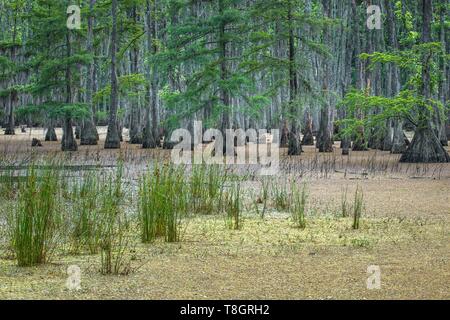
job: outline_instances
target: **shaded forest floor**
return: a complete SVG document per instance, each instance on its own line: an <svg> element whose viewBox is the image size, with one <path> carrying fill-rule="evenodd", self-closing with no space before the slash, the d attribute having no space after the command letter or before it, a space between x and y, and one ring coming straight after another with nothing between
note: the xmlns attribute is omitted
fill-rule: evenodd
<svg viewBox="0 0 450 320"><path fill-rule="evenodd" d="M150 245L138 244L133 250L133 266L137 270L126 276L103 276L99 274L99 256L73 256L66 253L56 254L51 264L30 268L18 268L7 252L0 251L0 299L275 299L450 299L450 164L412 165L398 163L398 156L379 151L355 152L348 157L341 157L337 142L334 154L319 155L313 147L305 147L305 153L299 157L282 156L280 176L271 178L271 188L283 185L290 176L300 176L307 182L309 193L305 231L295 228L288 213L278 209L270 200L264 220L258 215L253 205L261 190L261 181L250 174L242 187L246 192L242 230L228 230L224 217L217 215L195 216L184 222L181 242L176 244L157 242ZM124 162L125 176L135 184L138 174L151 162L169 158L171 152L158 150L143 150L125 143L121 151L102 151L102 143L97 147L81 147L77 153L63 155L59 150L59 143L45 143L43 148L31 148L31 137L43 138L43 131L34 129L32 134L19 134L12 138L0 135L0 162L17 165L32 158L63 157L75 167L100 163L105 166L115 165L119 153ZM342 198L346 189L350 206L357 186L361 187L364 193L364 207L360 230L352 230L352 217L342 217ZM77 264L82 270L82 290L76 292L65 289L67 266ZM381 290L367 290L367 267L375 264L381 268Z"/></svg>

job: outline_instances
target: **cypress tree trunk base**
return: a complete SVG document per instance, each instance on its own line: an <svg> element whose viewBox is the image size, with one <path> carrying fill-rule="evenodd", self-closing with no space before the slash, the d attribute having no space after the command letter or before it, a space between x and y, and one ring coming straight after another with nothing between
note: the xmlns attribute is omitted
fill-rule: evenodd
<svg viewBox="0 0 450 320"><path fill-rule="evenodd" d="M133 144L138 145L143 144L143 140L142 137L138 136L133 136L135 137L131 138L130 137L129 144Z"/></svg>
<svg viewBox="0 0 450 320"><path fill-rule="evenodd" d="M106 149L120 149L120 139L118 131L117 125L113 124L115 125L109 125L108 128L107 134L104 147Z"/></svg>
<svg viewBox="0 0 450 320"><path fill-rule="evenodd" d="M58 141L57 136L55 130L53 126L50 126L47 130L45 137L45 141L49 142L54 141Z"/></svg>
<svg viewBox="0 0 450 320"><path fill-rule="evenodd" d="M76 141L74 137L72 122L70 118L66 118L64 121L63 133L63 137L61 146L61 150L64 151L77 151L78 149Z"/></svg>
<svg viewBox="0 0 450 320"><path fill-rule="evenodd" d="M138 126L138 124L132 123L131 122L131 127L129 133L130 138L128 142L130 143L128 144L143 144L143 135L142 131Z"/></svg>
<svg viewBox="0 0 450 320"><path fill-rule="evenodd" d="M92 121L93 120L87 120L86 122L85 120L83 127L81 128L80 145L97 145L98 143L98 134L97 129Z"/></svg>
<svg viewBox="0 0 450 320"><path fill-rule="evenodd" d="M446 150L444 149L439 140L431 128L425 127L426 128L417 129L415 133L414 137L410 145L406 151L401 157L400 162L407 163L443 163L450 162L450 157Z"/></svg>
<svg viewBox="0 0 450 320"><path fill-rule="evenodd" d="M119 141L122 142L124 141L123 136L123 126L122 124L118 124L118 129Z"/></svg>
<svg viewBox="0 0 450 320"><path fill-rule="evenodd" d="M449 139L448 138L445 131L445 128L443 128L440 135L440 141L442 146L447 146L449 145L448 142Z"/></svg>
<svg viewBox="0 0 450 320"><path fill-rule="evenodd" d="M15 129L13 128L14 129L8 128L6 128L4 132L5 135L15 135Z"/></svg>
<svg viewBox="0 0 450 320"><path fill-rule="evenodd" d="M367 151L368 149L366 145L365 140L363 137L360 137L353 141L352 151Z"/></svg>
<svg viewBox="0 0 450 320"><path fill-rule="evenodd" d="M332 133L329 126L329 107L325 108L322 108L321 113L320 125L320 129L318 135L317 143L317 147L321 153L328 153L333 152L333 146Z"/></svg>
<svg viewBox="0 0 450 320"><path fill-rule="evenodd" d="M365 145L364 143L358 142L355 141L352 148L352 151L367 151L368 149Z"/></svg>
<svg viewBox="0 0 450 320"><path fill-rule="evenodd" d="M154 149L157 147L156 143L150 130L145 130L144 129L144 134L142 140L142 148L145 149ZM166 141L165 144L163 145L166 145Z"/></svg>
<svg viewBox="0 0 450 320"><path fill-rule="evenodd" d="M75 137L78 141L80 139L81 135L81 128L78 124L75 129Z"/></svg>
<svg viewBox="0 0 450 320"><path fill-rule="evenodd" d="M155 143L153 138L145 138L143 139L142 148L145 149L153 149L157 148L156 143ZM165 142L163 147L165 148L163 149L169 149L171 148L167 145L169 144Z"/></svg>
<svg viewBox="0 0 450 320"><path fill-rule="evenodd" d="M394 134L393 129L394 128L390 127L386 130L386 133L381 150L384 151L391 151L393 148L393 136Z"/></svg>
<svg viewBox="0 0 450 320"><path fill-rule="evenodd" d="M403 154L406 150L406 146L403 147L403 146L399 148L393 147L393 149L391 151L392 154Z"/></svg>
<svg viewBox="0 0 450 320"><path fill-rule="evenodd" d="M442 123L439 129L439 138L442 145L443 146L448 146L448 140L447 136L445 123Z"/></svg>
<svg viewBox="0 0 450 320"><path fill-rule="evenodd" d="M348 139L344 138L343 140L342 138L341 145L342 151L342 155L349 155L349 150L351 145L351 141Z"/></svg>
<svg viewBox="0 0 450 320"><path fill-rule="evenodd" d="M401 154L405 152L407 148L407 143L409 143L410 142L405 140L406 137L403 131L403 121L398 120L394 122L394 128L392 144L391 153L394 154Z"/></svg>
<svg viewBox="0 0 450 320"><path fill-rule="evenodd" d="M289 131L287 127L286 122L281 129L280 146L282 148L287 148L289 144Z"/></svg>
<svg viewBox="0 0 450 320"><path fill-rule="evenodd" d="M289 135L288 150L288 155L291 156L301 155L302 151L303 152L300 138L297 133L293 130L294 131L291 131Z"/></svg>
<svg viewBox="0 0 450 320"><path fill-rule="evenodd" d="M311 130L307 130L304 135L301 144L304 145L309 146L313 146L314 144L314 139L313 134Z"/></svg>
<svg viewBox="0 0 450 320"><path fill-rule="evenodd" d="M306 122L306 125L304 135L301 143L303 144L301 145L313 146L314 144L314 140L312 124L312 120L310 115L308 113L308 118Z"/></svg>
<svg viewBox="0 0 450 320"><path fill-rule="evenodd" d="M143 144L143 139L141 134L139 133L132 133L134 134L130 134L130 137L129 144Z"/></svg>
<svg viewBox="0 0 450 320"><path fill-rule="evenodd" d="M382 150L383 146L383 138L384 134L378 127L371 132L370 137L368 141L368 148Z"/></svg>
<svg viewBox="0 0 450 320"><path fill-rule="evenodd" d="M401 154L405 152L407 148L406 144L403 139L403 143L398 143L400 144L394 143L391 150L392 155L393 154Z"/></svg>
<svg viewBox="0 0 450 320"><path fill-rule="evenodd" d="M331 139L332 138L326 137L322 137L321 142L319 145L319 152L322 153L329 153L333 152L333 143Z"/></svg>

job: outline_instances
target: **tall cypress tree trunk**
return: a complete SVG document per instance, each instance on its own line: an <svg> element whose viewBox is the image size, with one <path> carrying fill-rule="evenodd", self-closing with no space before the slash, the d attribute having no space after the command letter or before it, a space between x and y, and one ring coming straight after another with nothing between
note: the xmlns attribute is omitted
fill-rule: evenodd
<svg viewBox="0 0 450 320"><path fill-rule="evenodd" d="M157 129L157 99L156 92L157 88L155 79L156 77L156 71L154 66L150 66L147 70L148 74L147 78L150 83L147 87L147 106L145 117L145 126L142 135L142 148L147 149L156 148L157 144L157 136L155 133ZM156 22L152 16L152 4L154 9L157 4L149 0L147 0L146 17L146 27L148 52L152 54L156 54L157 50L154 39L156 39ZM170 137L166 137L168 141Z"/></svg>
<svg viewBox="0 0 450 320"><path fill-rule="evenodd" d="M427 108L421 107L418 112L419 121L415 131L414 137L410 145L406 151L402 156L400 162L419 163L431 163L450 162L450 156L441 144L432 127L432 116ZM432 52L424 52L422 59L422 92L423 98L427 100L431 98L431 82L430 65L432 57ZM423 20L422 43L427 43L431 42L432 0L422 0Z"/></svg>
<svg viewBox="0 0 450 320"><path fill-rule="evenodd" d="M398 118L393 118L391 121L392 134L391 132L387 133L393 135L391 140L389 136L389 145L387 145L385 140L385 148L386 152L390 146L391 153L396 154L401 154L406 150L406 146L403 129L403 120ZM390 49L395 51L399 49L399 45L397 35L397 30L394 12L394 2L387 0L385 0L385 7L387 11L387 16L389 40ZM401 86L400 81L400 72L399 68L396 64L392 64L389 66L388 91L391 98L397 96L400 91Z"/></svg>
<svg viewBox="0 0 450 320"><path fill-rule="evenodd" d="M130 137L129 144L142 144L142 132L140 124L140 118L139 105L137 100L134 98L131 102L130 125ZM138 72L139 47L135 44L130 53L131 67L131 74L137 74ZM138 23L137 9L135 4L132 9L132 13L131 14L134 24Z"/></svg>
<svg viewBox="0 0 450 320"><path fill-rule="evenodd" d="M93 104L92 98L93 94L93 82L95 69L94 66L94 61L90 61L88 68L88 73L86 81L86 103L90 106L90 110L91 114L88 118L83 120L81 130L80 145L97 145L98 141L98 134L94 119ZM87 51L92 54L94 54L93 39L93 26L94 20L93 11L96 0L90 0L89 9L88 25L87 46Z"/></svg>
<svg viewBox="0 0 450 320"><path fill-rule="evenodd" d="M14 111L15 105L17 101L18 96L17 92L14 88L9 94L9 109L7 125L5 131L5 135L15 135L15 124ZM11 61L16 62L16 47L17 25L17 16L14 16L13 33L12 42L13 44L11 48ZM11 83L13 86L15 83L15 76L13 75Z"/></svg>
<svg viewBox="0 0 450 320"><path fill-rule="evenodd" d="M447 96L449 92L450 80L447 76L448 68L448 64L444 58L440 58L440 69L442 73L442 80L440 81L439 92L441 101L445 106L447 102ZM448 5L448 0L440 0L440 12L439 16L440 30L440 41L442 45L443 49L445 53L449 54L447 47L447 35L445 21ZM450 114L447 110L448 115L444 112L440 113L440 109L438 115L440 116L439 120L439 136L442 146L448 146L448 140L450 140L450 130L446 131L450 128Z"/></svg>
<svg viewBox="0 0 450 320"><path fill-rule="evenodd" d="M5 135L15 135L15 126L14 109L17 99L17 92L14 90L12 90L9 95L9 102L8 115L8 119L7 124L5 130Z"/></svg>
<svg viewBox="0 0 450 320"><path fill-rule="evenodd" d="M296 107L297 101L298 86L296 70L295 69L295 54L296 56L295 47L294 28L293 26L292 5L291 1L289 1L288 19L289 23L289 100L289 115L291 118L291 126L288 138L288 155L294 156L295 155L299 155L303 152L301 144L301 131L299 127L297 116L298 111Z"/></svg>
<svg viewBox="0 0 450 320"><path fill-rule="evenodd" d="M320 130L319 135L321 136L318 140L318 146L319 152L327 153L329 152L333 152L333 143L332 141L331 132L329 128L329 106L327 105L327 106L323 107L321 111Z"/></svg>
<svg viewBox="0 0 450 320"><path fill-rule="evenodd" d="M234 141L227 141L226 132L227 129L231 129L230 123L230 119L228 110L231 106L231 100L230 95L227 88L223 88L223 83L220 87L220 98L223 108L221 113L220 124L220 130L223 136L223 154L229 156L234 156L235 155L234 151ZM225 33L226 23L227 22L221 21L220 25L219 34L219 47L220 73L220 79L224 82L228 79L227 52L227 41ZM225 7L223 0L219 0L219 14L223 15ZM230 144L233 148L227 148L227 144Z"/></svg>
<svg viewBox="0 0 450 320"><path fill-rule="evenodd" d="M357 71L355 87L361 90L365 89L365 73L364 62L358 57L361 53L361 39L359 27L360 21L357 8L356 0L352 0L352 14L355 18L354 27L353 31L355 36L355 47L356 67ZM355 151L363 151L367 150L365 138L365 130L363 126L359 126L356 130L355 137L354 135L352 150ZM361 111L359 107L355 112L355 117L361 120L364 116L362 110Z"/></svg>
<svg viewBox="0 0 450 320"><path fill-rule="evenodd" d="M77 151L78 148L77 143L74 137L73 126L71 116L68 112L64 117L63 130L63 137L61 143L61 147L62 151ZM73 101L72 100L71 77L71 73L70 66L67 66L66 71L66 103L70 105ZM66 38L67 58L71 58L71 49L70 32L67 32Z"/></svg>
<svg viewBox="0 0 450 320"><path fill-rule="evenodd" d="M333 152L332 132L330 122L330 114L331 110L329 94L329 82L328 78L330 74L330 62L326 60L323 61L324 66L323 83L323 90L325 97L325 104L321 110L320 125L319 136L317 141L319 152ZM329 18L331 16L330 11L330 4L328 0L324 0L323 3L325 17ZM330 35L330 31L328 27L325 31L324 39L326 43L331 43Z"/></svg>
<svg viewBox="0 0 450 320"><path fill-rule="evenodd" d="M117 10L118 0L112 0L112 8L111 12L112 16L111 48L111 103L109 115L108 128L107 134L105 142L105 149L120 149L120 139L118 131L117 115L118 105L118 92L116 56L117 50Z"/></svg>

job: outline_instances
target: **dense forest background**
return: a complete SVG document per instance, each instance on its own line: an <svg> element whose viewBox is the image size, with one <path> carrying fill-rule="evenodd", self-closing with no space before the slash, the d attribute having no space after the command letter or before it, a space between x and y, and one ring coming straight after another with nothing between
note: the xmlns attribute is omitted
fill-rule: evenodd
<svg viewBox="0 0 450 320"><path fill-rule="evenodd" d="M205 128L280 129L282 146L287 147L290 155L301 155L303 145L316 145L320 152L333 152L333 141L340 140L343 154L369 148L401 153L403 162L449 162L450 158L444 147L450 138L449 89L450 24L448 0L376 0L368 1L346 0L100 0L0 0L0 121L7 135L13 135L19 125L47 127L46 141L56 141L55 126L63 126L62 151L75 151L78 145L98 145L97 126L109 126L104 148L120 148L123 128L129 128L129 143L155 148L163 135L169 137L174 129L181 127L192 130L193 120L201 120ZM381 28L368 28L375 11L366 12L371 4L381 8ZM81 28L68 28L68 21L78 13L70 5L80 6ZM406 139L404 130L414 131L412 142Z"/></svg>

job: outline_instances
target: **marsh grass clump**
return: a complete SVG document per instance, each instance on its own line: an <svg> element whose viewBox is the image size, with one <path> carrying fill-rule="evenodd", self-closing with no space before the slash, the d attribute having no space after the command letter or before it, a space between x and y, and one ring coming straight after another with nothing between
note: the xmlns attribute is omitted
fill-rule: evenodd
<svg viewBox="0 0 450 320"><path fill-rule="evenodd" d="M226 221L227 227L231 230L239 230L242 228L241 203L241 197L240 193L241 189L240 182L237 182L232 185L231 189L225 196L225 203Z"/></svg>
<svg viewBox="0 0 450 320"><path fill-rule="evenodd" d="M61 221L61 212L58 206L59 202L58 197L59 175L57 170L43 170L39 176L33 165L28 169L25 182L21 185L13 216L10 221L12 230L12 247L16 257L19 266L31 266L44 263L48 261L56 244L55 241Z"/></svg>
<svg viewBox="0 0 450 320"><path fill-rule="evenodd" d="M357 186L355 193L353 209L353 229L359 229L360 225L360 220L362 213L364 201L364 197L362 188L359 186Z"/></svg>
<svg viewBox="0 0 450 320"><path fill-rule="evenodd" d="M371 243L369 239L363 238L355 238L357 239L352 239L351 242L352 246L357 247L363 248L367 248L371 246Z"/></svg>
<svg viewBox="0 0 450 320"><path fill-rule="evenodd" d="M273 188L273 193L274 203L276 210L281 211L285 211L290 208L289 207L289 195L287 185L286 183L280 187L275 181L272 190Z"/></svg>
<svg viewBox="0 0 450 320"><path fill-rule="evenodd" d="M117 170L115 177L109 176L106 183L102 187L102 192L100 196L100 205L98 218L100 229L100 239L99 243L101 258L101 267L100 272L105 275L109 274L122 275L128 275L132 270L130 253L132 244L131 233L131 222L124 211L123 206L124 194L122 190L122 180L123 168L121 164Z"/></svg>
<svg viewBox="0 0 450 320"><path fill-rule="evenodd" d="M190 193L192 210L199 213L210 214L220 211L220 208L222 204L222 199L221 197L224 184L227 178L227 174L221 172L219 165L210 165L203 164L199 165L193 165L190 177L189 186L190 184Z"/></svg>
<svg viewBox="0 0 450 320"><path fill-rule="evenodd" d="M189 190L185 186L185 181L182 169L178 169L172 166L166 165L161 166L163 167L155 166L153 170L142 176L141 176L139 184L138 212L141 231L141 238L142 242L147 243L154 241L157 237L164 237L166 242L178 242L180 237L181 221L183 214L187 213L188 203L188 194Z"/></svg>
<svg viewBox="0 0 450 320"><path fill-rule="evenodd" d="M308 195L307 186L305 182L300 190L293 182L291 190L291 204L290 208L291 216L297 228L304 229L306 226L305 214Z"/></svg>
<svg viewBox="0 0 450 320"><path fill-rule="evenodd" d="M70 218L72 221L71 225L72 229L71 233L72 251L76 253L83 249L87 249L91 255L98 253L101 235L100 216L99 212L100 198L103 192L109 192L109 190L101 187L98 174L97 172L88 172L83 175L82 179L74 183L71 190L71 206L72 210Z"/></svg>

